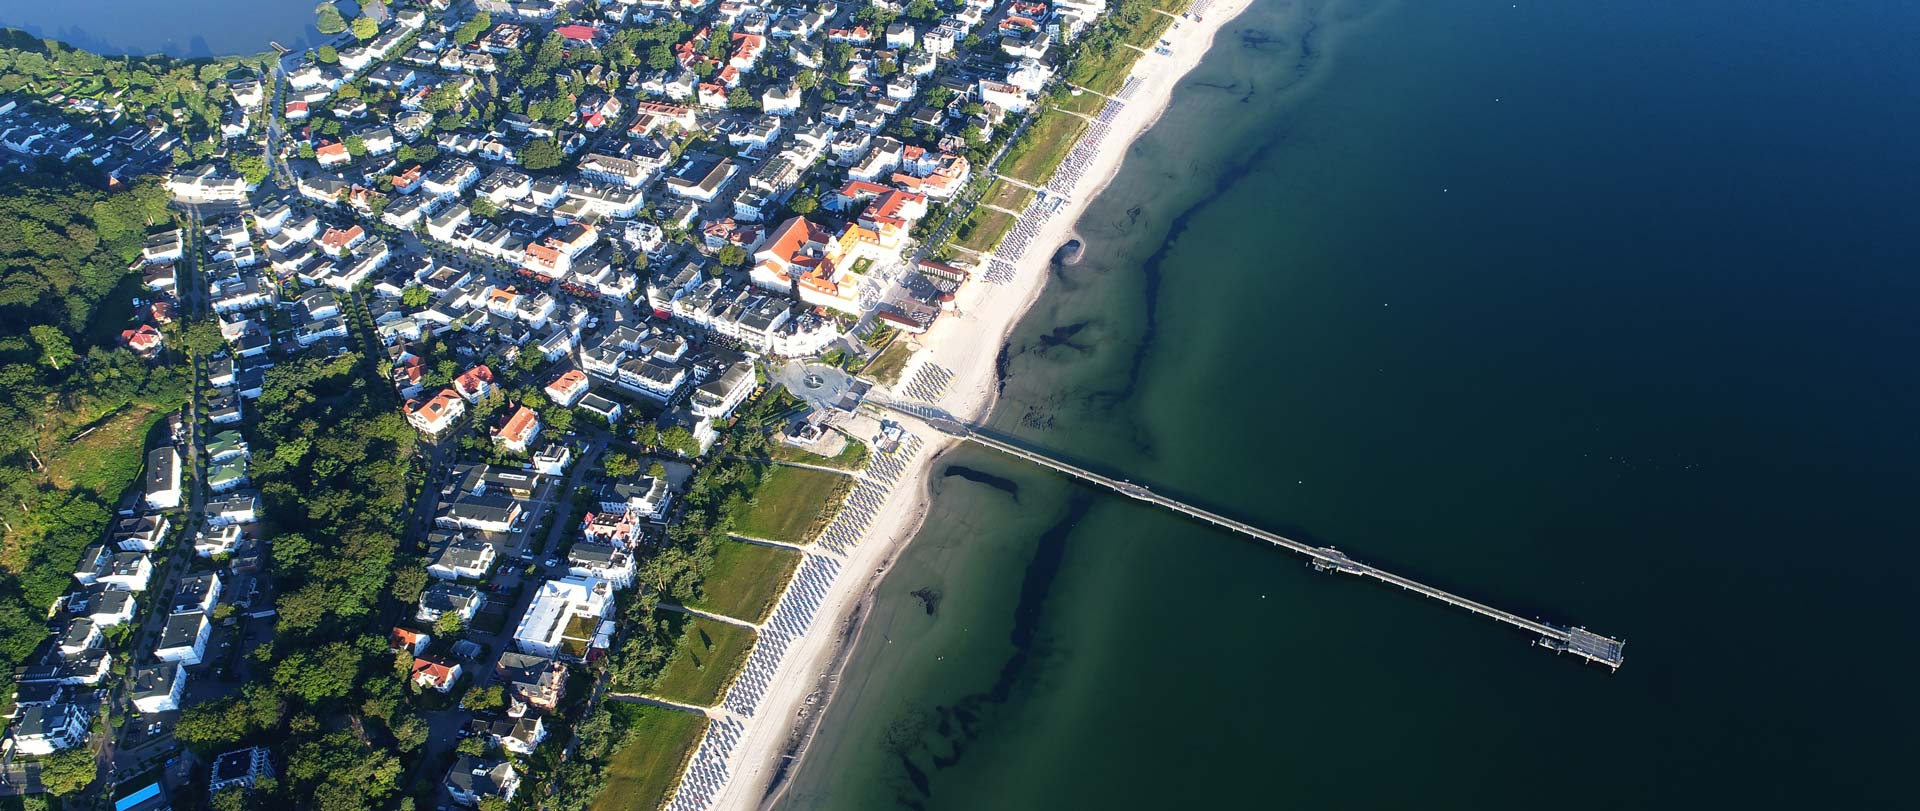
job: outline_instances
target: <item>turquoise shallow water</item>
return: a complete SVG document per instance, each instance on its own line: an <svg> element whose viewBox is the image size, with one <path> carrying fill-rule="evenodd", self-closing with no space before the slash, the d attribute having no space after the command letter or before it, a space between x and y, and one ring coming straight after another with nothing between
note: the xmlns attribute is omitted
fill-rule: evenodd
<svg viewBox="0 0 1920 811"><path fill-rule="evenodd" d="M1084 222L1089 259L1059 276L1009 347L995 426L1033 445L1491 603L1627 638L1627 666L1615 675L1534 649L1522 634L1392 589L1311 572L1298 559L974 449L951 454L936 485L932 519L890 577L848 679L784 804L790 808L1368 807L1902 807L1916 706L1910 690L1917 436L1915 186L1920 166L1908 147L1920 82L1911 54L1920 14L1911 4L1358 2L1260 3L1228 31ZM938 592L931 615L909 592Z"/></svg>

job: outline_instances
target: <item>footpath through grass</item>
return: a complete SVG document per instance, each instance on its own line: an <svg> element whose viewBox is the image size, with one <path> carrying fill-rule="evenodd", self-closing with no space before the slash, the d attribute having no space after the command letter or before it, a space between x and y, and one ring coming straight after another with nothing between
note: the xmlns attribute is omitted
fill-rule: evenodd
<svg viewBox="0 0 1920 811"><path fill-rule="evenodd" d="M752 622L762 622L770 613L776 599L799 564L801 555L793 550L735 541L723 541L718 546L715 557L702 584L699 598L690 602L691 607Z"/></svg>
<svg viewBox="0 0 1920 811"><path fill-rule="evenodd" d="M1084 119L1048 108L1039 115L1022 136L1007 152L997 170L999 174L1024 181L1033 186L1044 186L1056 167L1063 161L1088 127Z"/></svg>
<svg viewBox="0 0 1920 811"><path fill-rule="evenodd" d="M982 203L998 206L1016 212L1023 211L1034 196L1034 191L1025 187L1008 181L1003 178L996 178L989 186L982 199Z"/></svg>
<svg viewBox="0 0 1920 811"><path fill-rule="evenodd" d="M647 694L666 700L705 707L717 704L721 695L740 669L756 637L752 629L703 617L680 614L685 620L684 631L672 657Z"/></svg>
<svg viewBox="0 0 1920 811"><path fill-rule="evenodd" d="M624 733L624 741L609 756L603 786L589 807L591 811L652 811L663 804L707 726L707 719L699 715L652 706L608 700L603 706Z"/></svg>
<svg viewBox="0 0 1920 811"><path fill-rule="evenodd" d="M734 530L747 536L791 543L809 543L816 532L838 507L853 478L845 475L812 469L776 465L771 467L759 488L752 494L750 504L735 519Z"/></svg>
<svg viewBox="0 0 1920 811"><path fill-rule="evenodd" d="M955 244L978 253L991 253L1017 221L1015 217L1000 210L980 206L975 208L957 230Z"/></svg>

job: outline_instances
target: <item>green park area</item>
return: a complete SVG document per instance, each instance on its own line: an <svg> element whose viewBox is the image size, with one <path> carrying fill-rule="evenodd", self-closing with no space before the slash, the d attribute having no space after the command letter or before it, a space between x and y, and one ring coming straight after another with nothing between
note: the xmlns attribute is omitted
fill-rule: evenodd
<svg viewBox="0 0 1920 811"><path fill-rule="evenodd" d="M607 762L603 785L590 806L590 811L651 811L664 803L709 722L703 717L692 713L645 705L608 701L605 705L621 731L623 741L612 753Z"/></svg>
<svg viewBox="0 0 1920 811"><path fill-rule="evenodd" d="M1013 146L1009 148L998 167L998 174L1024 181L1030 185L1040 186L1045 184L1055 169L1066 157L1088 127L1086 121L1076 116L1049 109L1039 115Z"/></svg>
<svg viewBox="0 0 1920 811"><path fill-rule="evenodd" d="M718 543L715 556L702 583L700 597L691 602L691 607L756 623L764 620L799 562L801 554L793 550L729 540Z"/></svg>
<svg viewBox="0 0 1920 811"><path fill-rule="evenodd" d="M997 177L989 186L981 202L1016 212L1023 212L1035 193L1029 188Z"/></svg>
<svg viewBox="0 0 1920 811"><path fill-rule="evenodd" d="M718 703L722 694L742 665L756 637L751 628L693 615L681 615L684 619L682 637L675 652L648 692L653 696L670 701L700 706L711 706Z"/></svg>
<svg viewBox="0 0 1920 811"><path fill-rule="evenodd" d="M975 252L984 254L993 251L1017 220L1013 215L980 205L972 211L956 232L954 244Z"/></svg>
<svg viewBox="0 0 1920 811"><path fill-rule="evenodd" d="M804 468L777 465L770 468L757 489L753 491L746 507L735 519L734 530L750 537L794 543L807 543L837 508L852 478L841 474Z"/></svg>

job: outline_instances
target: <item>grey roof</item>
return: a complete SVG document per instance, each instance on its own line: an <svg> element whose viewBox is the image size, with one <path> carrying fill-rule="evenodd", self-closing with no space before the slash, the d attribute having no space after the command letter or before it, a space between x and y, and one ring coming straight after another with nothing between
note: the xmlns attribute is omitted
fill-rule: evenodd
<svg viewBox="0 0 1920 811"><path fill-rule="evenodd" d="M480 796L501 794L501 787L514 778L513 768L507 760L482 759L462 754L448 771L446 784L467 794Z"/></svg>
<svg viewBox="0 0 1920 811"><path fill-rule="evenodd" d="M177 473L178 456L170 445L152 450L147 457L146 492L150 494L176 486L175 477Z"/></svg>
<svg viewBox="0 0 1920 811"><path fill-rule="evenodd" d="M179 663L167 663L163 662L152 666L142 667L135 670L130 688L134 699L171 695L177 681L185 676L183 668Z"/></svg>
<svg viewBox="0 0 1920 811"><path fill-rule="evenodd" d="M437 582L430 585L422 592L421 605L432 610L444 612L460 612L466 605L479 601L483 596L473 587L443 582Z"/></svg>
<svg viewBox="0 0 1920 811"><path fill-rule="evenodd" d="M199 608L204 604L207 594L218 586L218 574L214 572L201 572L182 577L173 600L173 608L175 612Z"/></svg>
<svg viewBox="0 0 1920 811"><path fill-rule="evenodd" d="M166 648L187 647L193 645L206 621L206 615L198 610L170 615L161 633L158 648Z"/></svg>
<svg viewBox="0 0 1920 811"><path fill-rule="evenodd" d="M491 562L491 544L479 541L467 540L459 540L447 545L435 557L432 564L457 569L467 569L480 568Z"/></svg>

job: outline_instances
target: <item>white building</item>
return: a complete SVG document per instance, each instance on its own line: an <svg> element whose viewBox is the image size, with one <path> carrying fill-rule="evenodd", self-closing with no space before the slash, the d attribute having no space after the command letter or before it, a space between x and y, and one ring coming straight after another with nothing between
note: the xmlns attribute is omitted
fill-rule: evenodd
<svg viewBox="0 0 1920 811"><path fill-rule="evenodd" d="M171 615L165 624L153 656L163 662L175 662L187 665L196 665L202 660L211 627L204 612L192 611Z"/></svg>
<svg viewBox="0 0 1920 811"><path fill-rule="evenodd" d="M179 710L188 676L180 662L169 662L151 666L138 668L134 673L129 689L135 708L144 715Z"/></svg>
<svg viewBox="0 0 1920 811"><path fill-rule="evenodd" d="M148 508L158 510L174 509L180 506L182 474L179 455L173 447L167 446L150 451L147 458L145 502Z"/></svg>
<svg viewBox="0 0 1920 811"><path fill-rule="evenodd" d="M590 647L604 647L604 640L597 640L601 624L609 618L614 607L614 590L611 584L594 578L569 578L544 582L514 632L515 645L523 652L540 656L584 659Z"/></svg>

